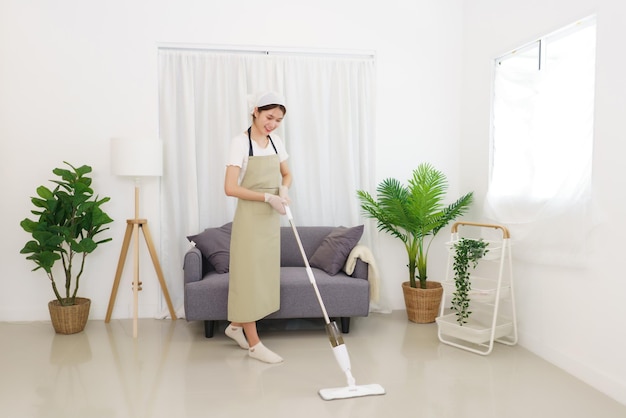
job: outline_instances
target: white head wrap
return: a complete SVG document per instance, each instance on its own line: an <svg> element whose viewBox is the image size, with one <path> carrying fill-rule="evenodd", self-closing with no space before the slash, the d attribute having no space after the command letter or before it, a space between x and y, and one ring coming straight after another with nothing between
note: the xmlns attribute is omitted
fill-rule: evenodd
<svg viewBox="0 0 626 418"><path fill-rule="evenodd" d="M255 95L249 95L248 98L249 111L251 115L256 107L261 107L272 104L276 104L280 105L285 106L285 101L284 96L272 91L268 91Z"/></svg>

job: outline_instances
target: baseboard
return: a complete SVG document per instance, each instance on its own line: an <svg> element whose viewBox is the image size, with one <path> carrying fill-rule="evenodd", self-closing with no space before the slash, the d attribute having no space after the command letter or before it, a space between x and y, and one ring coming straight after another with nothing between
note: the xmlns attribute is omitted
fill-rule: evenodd
<svg viewBox="0 0 626 418"><path fill-rule="evenodd" d="M519 345L545 360L575 377L620 403L626 406L626 381L620 381L613 377L603 372L592 367L587 366L576 359L574 359L563 353L541 344L537 339L520 334Z"/></svg>

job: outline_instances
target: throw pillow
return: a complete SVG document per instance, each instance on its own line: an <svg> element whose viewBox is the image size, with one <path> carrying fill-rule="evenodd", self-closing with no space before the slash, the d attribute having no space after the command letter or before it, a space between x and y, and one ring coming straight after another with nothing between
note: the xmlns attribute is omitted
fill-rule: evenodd
<svg viewBox="0 0 626 418"><path fill-rule="evenodd" d="M208 260L218 273L226 273L229 271L230 247L230 242L232 222L219 227L213 228L208 228L199 234L188 236L187 239L191 242L193 242L203 255Z"/></svg>
<svg viewBox="0 0 626 418"><path fill-rule="evenodd" d="M331 233L327 235L318 248L310 258L309 263L312 267L320 268L332 276L337 274L344 266L348 256L360 239L364 229L364 224L358 226L349 228L345 227L339 227L334 229Z"/></svg>

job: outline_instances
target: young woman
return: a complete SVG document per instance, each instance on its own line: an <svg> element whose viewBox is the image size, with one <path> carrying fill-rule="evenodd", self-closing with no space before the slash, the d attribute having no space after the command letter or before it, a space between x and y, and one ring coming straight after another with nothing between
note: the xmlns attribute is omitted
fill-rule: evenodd
<svg viewBox="0 0 626 418"><path fill-rule="evenodd" d="M238 198L231 236L229 278L228 318L231 322L226 330L226 335L235 340L241 348L247 349L250 357L269 363L278 363L284 361L281 357L263 345L257 333L256 321L280 309L280 215L285 213L284 205L289 203L288 190L292 180L287 161L288 156L283 141L275 134L269 135L281 124L286 112L283 97L273 91L258 95L252 113L252 123L248 130L232 138L225 178L225 194Z"/></svg>

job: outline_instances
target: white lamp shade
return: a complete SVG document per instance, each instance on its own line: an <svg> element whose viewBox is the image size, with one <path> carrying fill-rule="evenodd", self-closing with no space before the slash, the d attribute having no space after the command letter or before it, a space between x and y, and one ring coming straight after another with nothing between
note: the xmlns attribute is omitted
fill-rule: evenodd
<svg viewBox="0 0 626 418"><path fill-rule="evenodd" d="M111 171L113 175L135 177L161 176L163 169L163 145L161 140L141 140L117 138L111 138Z"/></svg>

